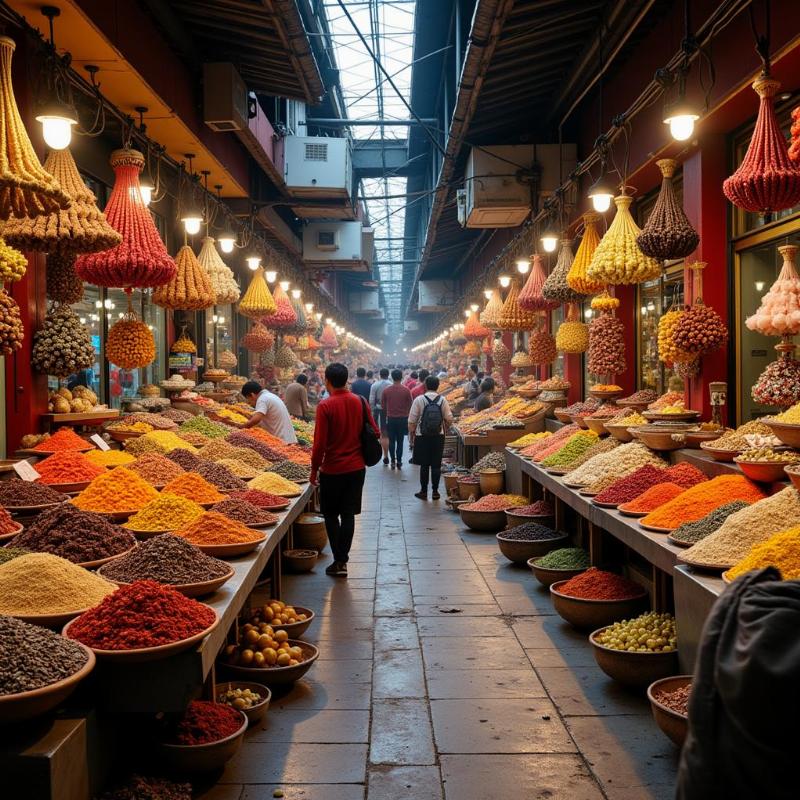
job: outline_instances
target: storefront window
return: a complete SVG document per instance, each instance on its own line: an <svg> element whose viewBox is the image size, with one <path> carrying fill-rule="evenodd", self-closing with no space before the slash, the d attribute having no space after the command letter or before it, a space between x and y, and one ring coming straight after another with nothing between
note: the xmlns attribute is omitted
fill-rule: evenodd
<svg viewBox="0 0 800 800"><path fill-rule="evenodd" d="M233 350L233 306L229 304L216 306L206 312L205 316L206 326L206 352L209 365L217 366L220 354L226 350Z"/></svg>
<svg viewBox="0 0 800 800"><path fill-rule="evenodd" d="M559 326L564 320L564 306L562 305L553 311L551 317L551 334L555 336ZM563 353L559 351L555 360L552 365L552 375L563 378L565 373L565 357Z"/></svg>

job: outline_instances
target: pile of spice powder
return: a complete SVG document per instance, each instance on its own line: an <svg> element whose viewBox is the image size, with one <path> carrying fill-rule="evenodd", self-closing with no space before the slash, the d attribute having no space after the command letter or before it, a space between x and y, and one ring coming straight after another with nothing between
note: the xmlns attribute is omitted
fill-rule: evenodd
<svg viewBox="0 0 800 800"><path fill-rule="evenodd" d="M36 506L63 502L69 499L68 495L63 494L45 485L16 479L0 481L0 505L11 508Z"/></svg>
<svg viewBox="0 0 800 800"><path fill-rule="evenodd" d="M684 716L688 716L688 707L691 691L692 683L686 685L670 691L656 691L654 695L656 700L666 706L671 710Z"/></svg>
<svg viewBox="0 0 800 800"><path fill-rule="evenodd" d="M56 453L37 463L34 467L41 477L36 481L43 484L70 484L87 482L105 472L105 468L95 464L79 451L65 451Z"/></svg>
<svg viewBox="0 0 800 800"><path fill-rule="evenodd" d="M717 530L730 515L747 507L750 503L739 500L720 506L699 520L681 525L670 534L672 538L687 544L694 544Z"/></svg>
<svg viewBox="0 0 800 800"><path fill-rule="evenodd" d="M7 546L3 547L0 547L0 564L4 563L18 557L29 553L30 551L22 548Z"/></svg>
<svg viewBox="0 0 800 800"><path fill-rule="evenodd" d="M596 503L614 503L619 504L629 502L653 486L666 480L666 470L650 464L646 464L632 473L616 481L593 498Z"/></svg>
<svg viewBox="0 0 800 800"><path fill-rule="evenodd" d="M607 436L596 440L595 443L570 463L567 467L568 470L574 470L586 462L598 455L610 452L621 446L620 442L612 437Z"/></svg>
<svg viewBox="0 0 800 800"><path fill-rule="evenodd" d="M595 600L619 600L634 599L644 595L645 591L640 585L617 574L591 567L584 572L570 579L557 588L560 593L572 597Z"/></svg>
<svg viewBox="0 0 800 800"><path fill-rule="evenodd" d="M665 503L679 496L682 492L686 491L683 487L667 482L654 485L632 500L619 506L619 510L636 513L650 512L656 509Z"/></svg>
<svg viewBox="0 0 800 800"><path fill-rule="evenodd" d="M73 642L45 628L26 623L8 616L0 616L0 696L6 696L39 689L68 678L84 667L88 660L87 652Z"/></svg>
<svg viewBox="0 0 800 800"><path fill-rule="evenodd" d="M89 452L85 455L86 459L95 464L106 468L120 466L130 464L137 459L132 453L120 450L111 450L105 451L97 449Z"/></svg>
<svg viewBox="0 0 800 800"><path fill-rule="evenodd" d="M555 444L557 445L553 451L562 443L571 435L579 430L578 426L574 424L570 424L561 428L550 436L538 440L527 446L518 453L525 458L532 458L538 455L541 451L550 447Z"/></svg>
<svg viewBox="0 0 800 800"><path fill-rule="evenodd" d="M109 563L102 568L103 576L113 581L132 583L138 580L153 580L163 584L180 585L209 581L230 574L231 568L227 563L204 553L194 545L179 537L168 534L161 534L141 543L131 552Z"/></svg>
<svg viewBox="0 0 800 800"><path fill-rule="evenodd" d="M178 429L182 432L187 432L189 431L199 433L210 439L224 438L231 432L230 428L224 424L216 423L205 417L197 415L182 423Z"/></svg>
<svg viewBox="0 0 800 800"><path fill-rule="evenodd" d="M19 523L15 522L9 513L5 508L0 507L0 535L5 535L17 531L19 527Z"/></svg>
<svg viewBox="0 0 800 800"><path fill-rule="evenodd" d="M591 431L583 431L574 434L556 451L540 461L541 466L547 468L553 468L566 467L598 441L598 435Z"/></svg>
<svg viewBox="0 0 800 800"><path fill-rule="evenodd" d="M252 489L247 491L233 492L228 497L243 500L257 507L269 509L282 509L289 505L289 501L285 497L270 493Z"/></svg>
<svg viewBox="0 0 800 800"><path fill-rule="evenodd" d="M78 611L94 606L116 589L115 585L93 573L62 558L46 553L32 553L17 558L0 565L0 613L15 616L26 616L60 614Z"/></svg>
<svg viewBox="0 0 800 800"><path fill-rule="evenodd" d="M293 481L308 481L310 476L310 467L293 462L289 460L284 460L270 467L269 471Z"/></svg>
<svg viewBox="0 0 800 800"><path fill-rule="evenodd" d="M242 431L235 431L226 437L226 441L233 446L250 448L267 460L273 462L282 458L282 453L277 453L274 449L253 437L248 432Z"/></svg>
<svg viewBox="0 0 800 800"><path fill-rule="evenodd" d="M215 622L216 614L211 608L195 600L186 597L175 589L150 580L142 580L119 588L73 622L70 627L69 637L88 646L101 650L124 650L155 647L186 639L202 632Z"/></svg>
<svg viewBox="0 0 800 800"><path fill-rule="evenodd" d="M302 491L301 487L297 484L271 472L265 472L247 483L248 488L266 492L272 494L290 497L299 495Z"/></svg>
<svg viewBox="0 0 800 800"><path fill-rule="evenodd" d="M192 523L176 531L175 534L198 546L245 543L259 540L263 537L263 533L252 529L217 512L209 511Z"/></svg>
<svg viewBox="0 0 800 800"><path fill-rule="evenodd" d="M792 485L775 494L765 498L729 516L723 523L718 530L696 543L685 552L684 558L712 567L728 569L744 558L753 547L766 541L775 533L793 528L800 519L800 496Z"/></svg>
<svg viewBox="0 0 800 800"><path fill-rule="evenodd" d="M260 427L256 426L242 431L243 434L249 438L257 440L273 448L282 448L286 446L282 439Z"/></svg>
<svg viewBox="0 0 800 800"><path fill-rule="evenodd" d="M626 477L647 464L659 467L665 467L666 463L640 442L633 442L623 444L611 451L597 455L564 476L564 482L570 485L586 487L593 491L598 493L614 483L622 477Z"/></svg>
<svg viewBox="0 0 800 800"><path fill-rule="evenodd" d="M474 502L461 506L462 509L470 511L488 511L492 512L501 511L517 506L521 506L527 503L528 499L520 495L504 494L487 494Z"/></svg>
<svg viewBox="0 0 800 800"><path fill-rule="evenodd" d="M163 494L173 494L193 500L199 504L220 502L225 496L203 477L195 472L186 472L169 482L162 490Z"/></svg>
<svg viewBox="0 0 800 800"><path fill-rule="evenodd" d="M127 512L137 511L158 495L157 491L148 483L136 474L123 467L118 467L97 477L79 494L71 502L80 509L102 513Z"/></svg>
<svg viewBox="0 0 800 800"><path fill-rule="evenodd" d="M800 580L800 525L773 535L765 541L751 548L747 555L724 574L730 581L747 572L771 566L777 568L780 572L783 580Z"/></svg>
<svg viewBox="0 0 800 800"><path fill-rule="evenodd" d="M564 538L564 534L558 532L546 526L533 522L529 522L501 532L500 536L504 539L514 541L544 541Z"/></svg>
<svg viewBox="0 0 800 800"><path fill-rule="evenodd" d="M118 555L134 547L137 541L131 534L99 515L81 510L66 502L43 512L21 533L10 542L11 546L24 548L32 552L43 552L58 556L76 564L82 564Z"/></svg>
<svg viewBox="0 0 800 800"><path fill-rule="evenodd" d="M129 443L145 440L156 444L162 453L168 453L175 449L186 449L193 451L193 447L183 440L173 431L163 431L155 430L142 436L137 440L129 440Z"/></svg>
<svg viewBox="0 0 800 800"><path fill-rule="evenodd" d="M164 486L170 481L180 476L184 471L182 467L162 454L156 453L145 453L127 467L153 486Z"/></svg>
<svg viewBox="0 0 800 800"><path fill-rule="evenodd" d="M686 522L692 522L702 518L715 509L734 500L743 500L754 503L764 497L763 492L754 484L743 476L731 475L722 475L705 482L697 484L645 516L639 522L655 527L664 528L673 530Z"/></svg>
<svg viewBox="0 0 800 800"><path fill-rule="evenodd" d="M554 512L552 505L547 501L542 500L523 506L513 508L513 514L521 516L552 516Z"/></svg>
<svg viewBox="0 0 800 800"><path fill-rule="evenodd" d="M260 470L244 462L234 458L223 458L213 462L223 467L236 477L245 480L249 480L257 476Z"/></svg>
<svg viewBox="0 0 800 800"><path fill-rule="evenodd" d="M686 488L690 488L700 483L707 481L708 477L700 470L687 462L679 462L669 467L665 473L666 479L670 482Z"/></svg>
<svg viewBox="0 0 800 800"><path fill-rule="evenodd" d="M567 570L587 569L590 565L590 558L588 552L580 548L561 548L552 551L538 559L535 563L537 567L556 570L560 569Z"/></svg>
<svg viewBox="0 0 800 800"><path fill-rule="evenodd" d="M199 448L211 441L209 438L193 431L178 431L177 434L182 440L195 447Z"/></svg>
<svg viewBox="0 0 800 800"><path fill-rule="evenodd" d="M210 510L248 526L264 526L278 523L279 517L275 514L253 505L245 500L231 497L214 505Z"/></svg>
<svg viewBox="0 0 800 800"><path fill-rule="evenodd" d="M247 487L246 482L236 477L232 472L222 465L216 462L206 461L202 461L194 471L219 490L226 491L244 491Z"/></svg>
<svg viewBox="0 0 800 800"><path fill-rule="evenodd" d="M83 451L95 448L91 443L77 435L72 428L66 427L62 427L54 434L47 439L39 443L32 450L40 452Z"/></svg>
<svg viewBox="0 0 800 800"><path fill-rule="evenodd" d="M177 723L171 738L172 743L182 745L200 745L218 741L233 735L245 725L246 721L242 713L229 705L207 701L192 700L182 718Z"/></svg>
<svg viewBox="0 0 800 800"><path fill-rule="evenodd" d="M203 462L195 452L184 449L176 449L166 455L167 458L177 464L185 471L193 471Z"/></svg>
<svg viewBox="0 0 800 800"><path fill-rule="evenodd" d="M191 499L174 494L164 493L151 501L125 523L124 527L134 531L153 532L162 532L175 530L189 524L198 518L204 513L204 509Z"/></svg>

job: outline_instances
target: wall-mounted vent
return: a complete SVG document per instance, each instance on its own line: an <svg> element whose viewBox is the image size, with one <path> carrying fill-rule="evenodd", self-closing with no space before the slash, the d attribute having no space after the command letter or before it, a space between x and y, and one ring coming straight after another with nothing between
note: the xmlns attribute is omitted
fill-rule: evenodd
<svg viewBox="0 0 800 800"><path fill-rule="evenodd" d="M338 232L334 230L318 230L316 246L319 251L334 251L338 249Z"/></svg>
<svg viewBox="0 0 800 800"><path fill-rule="evenodd" d="M326 162L328 158L328 147L327 143L315 143L305 142L304 157L305 161Z"/></svg>

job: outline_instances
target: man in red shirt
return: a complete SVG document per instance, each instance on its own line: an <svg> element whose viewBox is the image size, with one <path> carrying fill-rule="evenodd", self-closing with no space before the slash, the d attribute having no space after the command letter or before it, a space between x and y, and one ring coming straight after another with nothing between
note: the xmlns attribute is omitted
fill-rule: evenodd
<svg viewBox="0 0 800 800"><path fill-rule="evenodd" d="M411 392L402 383L402 372L398 369L394 369L391 374L393 384L385 388L381 396L381 406L386 416L389 441L389 454L392 469L402 467L402 462L404 438L408 432L408 418L412 402Z"/></svg>
<svg viewBox="0 0 800 800"><path fill-rule="evenodd" d="M329 396L317 406L310 479L311 483L320 487L320 505L334 561L326 570L327 575L347 577L347 563L354 534L355 516L361 512L361 500L366 469L361 446L361 434L365 419L375 431L376 437L381 436L368 405L364 399L347 389L348 370L342 363L332 363L325 369L325 383Z"/></svg>
<svg viewBox="0 0 800 800"><path fill-rule="evenodd" d="M430 374L427 369L421 369L418 374L419 384L411 390L412 399L422 395L426 392L425 381Z"/></svg>

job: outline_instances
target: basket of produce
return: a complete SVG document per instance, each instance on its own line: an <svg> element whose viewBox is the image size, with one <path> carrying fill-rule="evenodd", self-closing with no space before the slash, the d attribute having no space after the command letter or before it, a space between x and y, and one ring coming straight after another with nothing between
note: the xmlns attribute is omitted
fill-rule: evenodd
<svg viewBox="0 0 800 800"><path fill-rule="evenodd" d="M247 718L251 727L262 720L268 710L272 694L270 688L258 683L239 681L233 681L215 684L215 697L217 703L229 705L234 708L243 712Z"/></svg>
<svg viewBox="0 0 800 800"><path fill-rule="evenodd" d="M527 504L527 498L518 495L498 494L483 495L479 500L460 506L458 510L464 524L472 530L481 531L501 531L506 527L506 521L505 510L517 506L523 506Z"/></svg>
<svg viewBox="0 0 800 800"><path fill-rule="evenodd" d="M315 616L313 610L300 606L288 604L282 601L271 599L264 606L252 609L246 614L247 623L242 630L247 630L248 625L258 628L271 628L275 630L285 630L291 638L299 638L308 630Z"/></svg>
<svg viewBox="0 0 800 800"><path fill-rule="evenodd" d="M679 748L683 746L688 732L688 705L693 675L679 675L659 679L650 684L647 689L647 694L654 720L661 731Z"/></svg>
<svg viewBox="0 0 800 800"><path fill-rule="evenodd" d="M589 388L588 392L589 396L602 401L609 401L614 400L622 395L624 391L622 387L612 384L610 385L595 385Z"/></svg>
<svg viewBox="0 0 800 800"><path fill-rule="evenodd" d="M327 544L327 535L323 518L320 514L304 513L298 517L293 526L294 546L304 549L312 549L322 553Z"/></svg>
<svg viewBox="0 0 800 800"><path fill-rule="evenodd" d="M649 404L657 400L657 393L649 389L640 390L629 396L616 399L616 405L625 408L630 408L637 411L643 411L647 409Z"/></svg>
<svg viewBox="0 0 800 800"><path fill-rule="evenodd" d="M281 553L284 565L289 571L296 573L301 573L310 572L316 564L319 555L316 550L304 549L287 549Z"/></svg>
<svg viewBox="0 0 800 800"><path fill-rule="evenodd" d="M545 555L529 559L527 563L534 575L541 585L548 587L557 582L566 581L580 574L590 567L589 554L581 548L574 548L566 547L552 550Z"/></svg>
<svg viewBox="0 0 800 800"><path fill-rule="evenodd" d="M679 669L677 642L673 615L649 612L632 619L627 619L593 631L589 637L597 664L609 677L627 686L638 687L647 686L655 681L675 674Z"/></svg>
<svg viewBox="0 0 800 800"><path fill-rule="evenodd" d="M554 415L557 420L565 424L570 424L572 420L571 419L571 415L562 409L554 409Z"/></svg>
<svg viewBox="0 0 800 800"><path fill-rule="evenodd" d="M568 540L567 535L535 522L528 522L514 528L497 533L496 537L500 551L508 560L515 564L526 564L530 559L542 556L554 549L563 546Z"/></svg>
<svg viewBox="0 0 800 800"><path fill-rule="evenodd" d="M305 675L319 656L319 648L304 641L290 639L285 631L278 630L261 634L252 642L240 641L239 645L229 645L225 648L220 665L224 673L244 679L257 681L271 688L292 684Z"/></svg>

